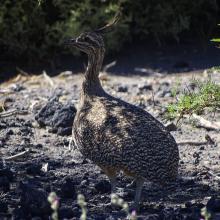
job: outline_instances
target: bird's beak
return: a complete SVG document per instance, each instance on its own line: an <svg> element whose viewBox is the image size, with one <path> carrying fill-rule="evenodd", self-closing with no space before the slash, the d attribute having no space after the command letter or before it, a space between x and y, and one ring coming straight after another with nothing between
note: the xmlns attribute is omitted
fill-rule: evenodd
<svg viewBox="0 0 220 220"><path fill-rule="evenodd" d="M74 38L69 38L71 39L67 39L64 41L64 45L69 46L71 45L76 46L76 39Z"/></svg>

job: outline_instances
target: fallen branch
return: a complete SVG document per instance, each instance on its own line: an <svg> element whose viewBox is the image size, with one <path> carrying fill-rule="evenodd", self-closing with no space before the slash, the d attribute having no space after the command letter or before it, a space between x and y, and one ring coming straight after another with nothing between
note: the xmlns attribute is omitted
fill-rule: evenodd
<svg viewBox="0 0 220 220"><path fill-rule="evenodd" d="M13 94L13 92L11 90L7 89L1 89L0 92L0 94L7 94L5 95Z"/></svg>
<svg viewBox="0 0 220 220"><path fill-rule="evenodd" d="M18 67L16 67L16 69L21 75L28 76L29 74L23 70Z"/></svg>
<svg viewBox="0 0 220 220"><path fill-rule="evenodd" d="M195 114L192 115L194 119L197 119L195 120L199 123L198 124L197 126L206 128L207 129L216 130L220 130L220 122L212 122L207 120L202 117Z"/></svg>
<svg viewBox="0 0 220 220"><path fill-rule="evenodd" d="M116 65L116 61L114 61L104 66L102 71L101 71L99 75L99 79L102 81L108 81L108 77L107 70L115 65Z"/></svg>
<svg viewBox="0 0 220 220"><path fill-rule="evenodd" d="M212 171L209 170L207 171L208 173L209 174L215 178L216 180L220 180L220 176L217 175L212 172Z"/></svg>
<svg viewBox="0 0 220 220"><path fill-rule="evenodd" d="M184 141L180 142L177 142L177 145L192 145L197 146L204 145L208 144L208 141L198 142L200 141Z"/></svg>
<svg viewBox="0 0 220 220"><path fill-rule="evenodd" d="M26 110L21 110L16 109L9 111L0 113L0 118L8 117L18 114L23 115L28 114L28 111Z"/></svg>
<svg viewBox="0 0 220 220"><path fill-rule="evenodd" d="M54 83L50 76L47 75L46 71L43 71L43 75L45 79L50 85L52 87L54 87Z"/></svg>
<svg viewBox="0 0 220 220"><path fill-rule="evenodd" d="M116 61L114 61L108 64L103 67L103 71L101 72L107 72L108 69L116 65Z"/></svg>
<svg viewBox="0 0 220 220"><path fill-rule="evenodd" d="M217 175L212 171L209 169L211 168L205 165L202 166L207 170L208 174L218 180L220 180L220 176Z"/></svg>
<svg viewBox="0 0 220 220"><path fill-rule="evenodd" d="M192 141L188 140L190 141L186 140L188 141L177 142L178 145L191 145L198 146L203 145L207 145L211 144L209 145L215 144L215 142L207 133L205 136L206 141Z"/></svg>
<svg viewBox="0 0 220 220"><path fill-rule="evenodd" d="M3 159L5 161L10 161L18 159L23 157L27 155L30 151L29 149L27 150L26 150L17 154Z"/></svg>

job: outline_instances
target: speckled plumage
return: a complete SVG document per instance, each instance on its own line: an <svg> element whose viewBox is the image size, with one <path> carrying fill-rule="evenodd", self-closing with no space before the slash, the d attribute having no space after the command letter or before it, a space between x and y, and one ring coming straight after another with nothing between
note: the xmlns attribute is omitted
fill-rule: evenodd
<svg viewBox="0 0 220 220"><path fill-rule="evenodd" d="M173 180L177 175L178 161L179 159L177 146L175 141L168 131L166 131L165 127L148 113L142 109L106 94L103 96L99 96L89 97L84 100L82 105L78 110L74 124L73 131L75 142L82 154L97 164L106 167L112 167L118 171L122 170L130 174L135 177L142 177L150 181L162 183L165 181Z"/></svg>
<svg viewBox="0 0 220 220"><path fill-rule="evenodd" d="M70 40L69 43L84 52L88 54L88 65L82 85L80 104L75 117L73 128L73 138L76 145L83 155L101 167L108 176L114 188L116 179L117 172L122 170L124 173L133 177L137 180L137 187L135 201L137 204L139 201L142 187L145 180L161 184L174 180L177 176L178 170L179 154L177 144L172 136L160 122L147 112L140 108L107 94L103 89L98 78L102 63L105 49L102 34L108 32L108 29L112 27L116 20L113 23L93 32L82 33L78 38Z"/></svg>

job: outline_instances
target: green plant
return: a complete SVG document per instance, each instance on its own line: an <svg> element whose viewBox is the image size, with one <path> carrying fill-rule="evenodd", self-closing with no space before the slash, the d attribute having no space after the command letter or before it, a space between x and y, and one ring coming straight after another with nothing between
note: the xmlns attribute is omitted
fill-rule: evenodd
<svg viewBox="0 0 220 220"><path fill-rule="evenodd" d="M68 49L63 46L63 41L70 36L77 36L80 32L91 30L101 26L111 19L120 8L123 14L121 20L113 32L105 36L107 49L108 52L119 51L125 43L134 39L141 40L147 40L149 36L153 36L161 44L167 37L178 41L180 36L184 32L195 34L199 34L198 38L207 37L215 26L219 11L215 0L200 0L196 1L184 0L176 0L166 1L160 0L156 1L150 0L138 0L134 1L130 0L122 0L118 1L112 0L99 0L95 1L89 0L84 0L80 1L74 0L36 0L32 1L26 0L15 1L11 0L5 0L0 2L0 41L1 57L9 59L24 59L30 62L56 60L59 54L71 53ZM76 49L71 52L76 54Z"/></svg>
<svg viewBox="0 0 220 220"><path fill-rule="evenodd" d="M213 42L220 43L220 38L214 38L210 40ZM220 24L217 25L220 26Z"/></svg>
<svg viewBox="0 0 220 220"><path fill-rule="evenodd" d="M80 207L81 207L82 213L80 217L80 220L86 220L87 218L87 206L86 208L87 204L85 201L85 199L84 195L80 194L77 196L77 202Z"/></svg>
<svg viewBox="0 0 220 220"><path fill-rule="evenodd" d="M205 207L201 209L201 214L204 218L204 220L210 220L212 218L211 214L207 209L206 207ZM202 218L201 220L203 220Z"/></svg>
<svg viewBox="0 0 220 220"><path fill-rule="evenodd" d="M185 89L177 98L176 102L168 105L167 108L167 118L172 119L176 119L174 118L180 119L185 115L189 115L195 113L200 114L204 111L205 107L210 109L210 111L215 111L220 108L220 85L214 82L210 79L209 79L204 82L197 80L193 79L192 82L195 86L194 90L189 89Z"/></svg>
<svg viewBox="0 0 220 220"><path fill-rule="evenodd" d="M135 211L132 211L132 213L129 212L129 208L128 203L123 200L124 199L117 197L119 196L113 193L112 195L111 193L111 203L120 207L124 210L127 215L126 219L131 220L137 220L137 216Z"/></svg>
<svg viewBox="0 0 220 220"><path fill-rule="evenodd" d="M175 84L173 88L172 86L171 93L172 97L176 97L179 92L179 89L181 84L179 79L178 79Z"/></svg>
<svg viewBox="0 0 220 220"><path fill-rule="evenodd" d="M53 220L57 220L59 219L58 216L59 203L59 199L55 192L51 192L48 197L48 201L51 205L51 209L53 210L52 216L51 216Z"/></svg>

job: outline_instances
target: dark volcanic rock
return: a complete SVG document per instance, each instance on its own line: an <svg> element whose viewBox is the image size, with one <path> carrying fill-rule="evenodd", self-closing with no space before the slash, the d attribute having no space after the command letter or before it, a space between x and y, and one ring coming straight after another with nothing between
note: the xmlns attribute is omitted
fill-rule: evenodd
<svg viewBox="0 0 220 220"><path fill-rule="evenodd" d="M13 179L13 174L11 170L7 169L0 169L0 190L4 191L5 192L9 191L10 189L10 183Z"/></svg>
<svg viewBox="0 0 220 220"><path fill-rule="evenodd" d="M141 94L142 93L148 91L149 91L153 90L152 85L148 84L150 85L145 85L147 84L143 85L142 85L138 87L138 88Z"/></svg>
<svg viewBox="0 0 220 220"><path fill-rule="evenodd" d="M7 179L11 182L13 179L13 173L10 169L6 168L2 168L4 169L0 169L0 177L4 177L2 176L7 177Z"/></svg>
<svg viewBox="0 0 220 220"><path fill-rule="evenodd" d="M42 216L49 215L51 214L51 210L49 202L47 200L47 194L45 190L39 187L39 186L32 183L27 182L23 183L22 181L19 185L20 197L20 204L23 211L25 213L30 216Z"/></svg>
<svg viewBox="0 0 220 220"><path fill-rule="evenodd" d="M1 177L0 178L0 190L3 190L1 191L6 192L10 190L10 182L7 177L3 176Z"/></svg>
<svg viewBox="0 0 220 220"><path fill-rule="evenodd" d="M72 131L72 127L74 118L76 113L76 108L72 105L74 104L69 104L63 105L63 104L59 102L58 97L56 97L46 102L48 103L44 106L42 108L39 112L35 117L40 126L48 126L52 128L50 131L54 133L56 133L60 135L71 135Z"/></svg>
<svg viewBox="0 0 220 220"><path fill-rule="evenodd" d="M26 169L26 173L30 175L38 175L42 174L41 167L43 167L39 164L29 164L27 168Z"/></svg>
<svg viewBox="0 0 220 220"><path fill-rule="evenodd" d="M0 212L2 213L6 213L8 210L8 206L5 202L1 201L0 202ZM0 215L0 217L1 217L1 216Z"/></svg>
<svg viewBox="0 0 220 220"><path fill-rule="evenodd" d="M96 182L95 188L98 192L103 193L107 193L111 192L111 184L106 180L103 180L99 181L97 184Z"/></svg>
<svg viewBox="0 0 220 220"><path fill-rule="evenodd" d="M26 89L23 85L19 84L13 84L13 87L12 85L11 90L15 92L19 92Z"/></svg>
<svg viewBox="0 0 220 220"><path fill-rule="evenodd" d="M65 177L64 182L61 187L61 193L64 198L69 198L76 199L76 195L75 184L76 184L72 179L66 178Z"/></svg>
<svg viewBox="0 0 220 220"><path fill-rule="evenodd" d="M76 111L75 107L71 104L68 104L64 106L63 105L61 109L55 112L53 119L53 126L58 128L60 127L65 128L72 127L73 122Z"/></svg>
<svg viewBox="0 0 220 220"><path fill-rule="evenodd" d="M167 130L170 132L172 131L176 131L177 130L177 126L172 122L170 123L169 123L165 125Z"/></svg>
<svg viewBox="0 0 220 220"><path fill-rule="evenodd" d="M117 91L120 92L125 92L123 93L128 92L128 87L126 86L119 85Z"/></svg>
<svg viewBox="0 0 220 220"><path fill-rule="evenodd" d="M56 111L60 109L61 109L62 105L59 101L59 98L57 97L50 99L41 109L35 116L35 118L39 124L39 125L43 127L44 126L51 126L51 122L53 118Z"/></svg>

